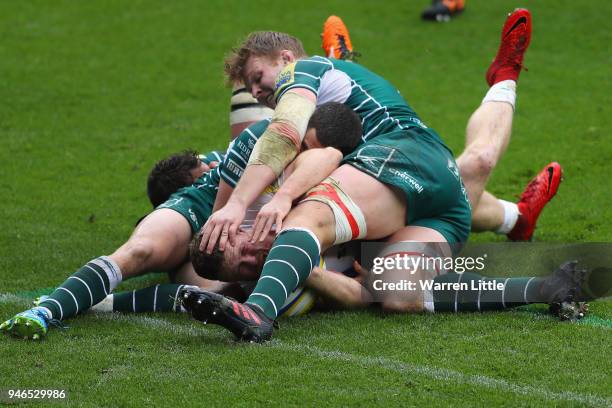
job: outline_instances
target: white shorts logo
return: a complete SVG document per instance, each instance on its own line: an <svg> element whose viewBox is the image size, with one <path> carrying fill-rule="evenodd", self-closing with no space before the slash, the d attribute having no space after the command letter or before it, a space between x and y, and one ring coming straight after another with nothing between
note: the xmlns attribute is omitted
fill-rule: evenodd
<svg viewBox="0 0 612 408"><path fill-rule="evenodd" d="M458 180L460 179L459 171L457 167L455 162L449 158L448 161L447 166L448 170L452 173L454 177Z"/></svg>
<svg viewBox="0 0 612 408"><path fill-rule="evenodd" d="M173 199L169 199L158 207L159 208L167 208L175 206L183 200L183 198L171 198Z"/></svg>
<svg viewBox="0 0 612 408"><path fill-rule="evenodd" d="M199 227L199 223L195 214L190 207L188 210L188 212L192 221L195 223L196 227Z"/></svg>
<svg viewBox="0 0 612 408"><path fill-rule="evenodd" d="M424 190L423 186L413 177L407 173L406 172L397 170L393 168L389 170L389 172L397 176L409 185L412 189L416 190L419 194Z"/></svg>
<svg viewBox="0 0 612 408"><path fill-rule="evenodd" d="M364 146L359 150L355 158L359 160L358 164L364 171L373 175L378 178L383 170L386 163L390 160L396 150L389 147L376 145Z"/></svg>

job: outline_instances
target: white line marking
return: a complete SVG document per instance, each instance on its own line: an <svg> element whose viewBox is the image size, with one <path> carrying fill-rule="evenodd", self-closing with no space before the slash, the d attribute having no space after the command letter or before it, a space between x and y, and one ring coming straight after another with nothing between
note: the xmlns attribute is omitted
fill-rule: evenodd
<svg viewBox="0 0 612 408"><path fill-rule="evenodd" d="M504 309L506 308L505 301L505 292L507 283L510 278L507 278L504 282L504 287L502 293L502 305Z"/></svg>
<svg viewBox="0 0 612 408"><path fill-rule="evenodd" d="M361 366L381 368L407 375L421 375L444 381L452 381L457 383L496 389L521 395L535 395L551 401L573 401L584 404L603 406L612 406L612 400L595 395L570 392L557 392L542 388L529 385L513 383L503 379L480 375L470 375L458 371L430 366L417 365L403 362L383 356L363 356L337 351L328 351L311 346L296 344L283 344L276 339L269 343L267 347L313 355L317 357L357 364ZM174 324L165 320L151 317L113 313L111 314L98 314L92 315L95 319L110 321L126 322L176 334L199 336L204 335L221 339L227 336L221 332L217 335L205 329ZM0 293L0 303L21 303L25 299L9 293Z"/></svg>
<svg viewBox="0 0 612 408"><path fill-rule="evenodd" d="M156 310L157 296L159 285L158 283L155 287L154 296L153 308L153 312L157 311Z"/></svg>
<svg viewBox="0 0 612 408"><path fill-rule="evenodd" d="M91 270L96 273L96 274L99 278L102 284L102 286L106 296L109 294L107 290L106 289L103 278L102 277L97 270L86 264L85 267Z"/></svg>
<svg viewBox="0 0 612 408"><path fill-rule="evenodd" d="M91 291L88 285L85 281L78 277L74 276L71 276L67 279L75 279L79 281L83 284L84 284L90 296L90 307L93 306L94 302L93 301L93 296Z"/></svg>
<svg viewBox="0 0 612 408"><path fill-rule="evenodd" d="M526 284L524 291L524 298L525 304L529 304L529 302L527 300L527 289L530 283L536 277L531 277Z"/></svg>
<svg viewBox="0 0 612 408"><path fill-rule="evenodd" d="M275 315L278 316L278 311L276 306L273 300L267 295L260 293L254 292L249 296L258 296L266 298L272 305L275 311Z"/></svg>
<svg viewBox="0 0 612 408"><path fill-rule="evenodd" d="M58 320L62 320L63 318L63 310L61 305L57 300L50 298L48 298L44 301L48 301L56 303L60 311L60 319Z"/></svg>
<svg viewBox="0 0 612 408"><path fill-rule="evenodd" d="M63 287L59 287L58 290L62 290L68 292L73 299L75 303L76 307L76 313L77 315L79 311L79 307L78 302L76 298L73 293L69 290ZM50 298L49 300L51 300Z"/></svg>
<svg viewBox="0 0 612 408"><path fill-rule="evenodd" d="M455 295L454 308L454 312L457 313L458 311L458 297L459 289L457 289ZM459 274L459 277L457 282L456 283L460 284L463 274ZM460 285L457 286L460 287Z"/></svg>
<svg viewBox="0 0 612 408"><path fill-rule="evenodd" d="M284 284L280 280L275 277L271 276L264 276L259 279L262 280L266 278L271 279L272 279L277 282L281 285L284 291L286 299L288 297L288 293L286 288Z"/></svg>
<svg viewBox="0 0 612 408"><path fill-rule="evenodd" d="M285 264L289 266L292 269L296 276L296 282L295 287L299 286L300 278L299 280L299 275L295 267L288 262L283 260L273 259L266 262L265 261L264 267L264 269L266 265L272 262L276 262Z"/></svg>
<svg viewBox="0 0 612 408"><path fill-rule="evenodd" d="M276 245L269 251L272 252L275 248L286 247L287 247L299 250L300 251L308 258L310 266L310 270L312 271L313 267L313 261L305 250L297 246L284 244L279 244L281 245Z"/></svg>
<svg viewBox="0 0 612 408"><path fill-rule="evenodd" d="M572 392L568 391L558 392L530 385L513 383L503 379L481 375L471 375L458 371L430 366L410 364L395 359L382 356L363 356L337 351L327 351L308 345L272 343L271 347L277 348L293 352L300 352L322 358L356 364L364 368L381 368L398 373L408 375L422 375L446 382L451 381L456 383L494 389L521 395L535 396L552 401L569 401L598 406L612 406L612 399L608 399L592 394Z"/></svg>
<svg viewBox="0 0 612 408"><path fill-rule="evenodd" d="M26 299L18 296L11 293L0 293L0 304L14 303L19 304L29 305L31 303Z"/></svg>

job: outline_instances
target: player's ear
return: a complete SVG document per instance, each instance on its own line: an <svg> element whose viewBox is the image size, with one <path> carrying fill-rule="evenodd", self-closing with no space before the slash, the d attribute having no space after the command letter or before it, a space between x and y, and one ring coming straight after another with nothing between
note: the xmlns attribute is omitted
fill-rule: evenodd
<svg viewBox="0 0 612 408"><path fill-rule="evenodd" d="M290 50L282 50L280 54L282 60L285 65L294 62L296 59L294 53Z"/></svg>

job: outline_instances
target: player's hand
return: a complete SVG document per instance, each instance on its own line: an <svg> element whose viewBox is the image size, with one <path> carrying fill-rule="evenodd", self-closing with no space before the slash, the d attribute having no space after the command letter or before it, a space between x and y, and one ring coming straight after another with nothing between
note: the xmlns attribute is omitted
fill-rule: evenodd
<svg viewBox="0 0 612 408"><path fill-rule="evenodd" d="M274 224L276 224L276 232L280 231L282 227L282 222L291 209L292 201L289 196L281 194L275 194L271 201L262 207L256 217L254 225L251 234L251 242L264 241Z"/></svg>
<svg viewBox="0 0 612 408"><path fill-rule="evenodd" d="M223 208L212 214L202 229L201 232L202 237L199 250L211 254L218 240L219 242L219 250L224 252L228 239L232 245L235 243L235 238L238 228L244 219L246 212L246 207L238 202L233 201L229 201Z"/></svg>
<svg viewBox="0 0 612 408"><path fill-rule="evenodd" d="M208 163L202 162L201 163L201 168L203 172L203 174L207 173L218 166L220 162L216 161L212 161Z"/></svg>

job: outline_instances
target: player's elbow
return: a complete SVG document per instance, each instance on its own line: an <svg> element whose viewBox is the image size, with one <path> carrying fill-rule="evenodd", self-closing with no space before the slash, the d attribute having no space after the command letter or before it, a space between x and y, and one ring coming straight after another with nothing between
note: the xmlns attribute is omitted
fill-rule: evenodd
<svg viewBox="0 0 612 408"><path fill-rule="evenodd" d="M325 160L330 163L335 165L335 167L338 167L343 158L343 155L341 151L333 147L326 147L325 149L324 147L325 153Z"/></svg>

